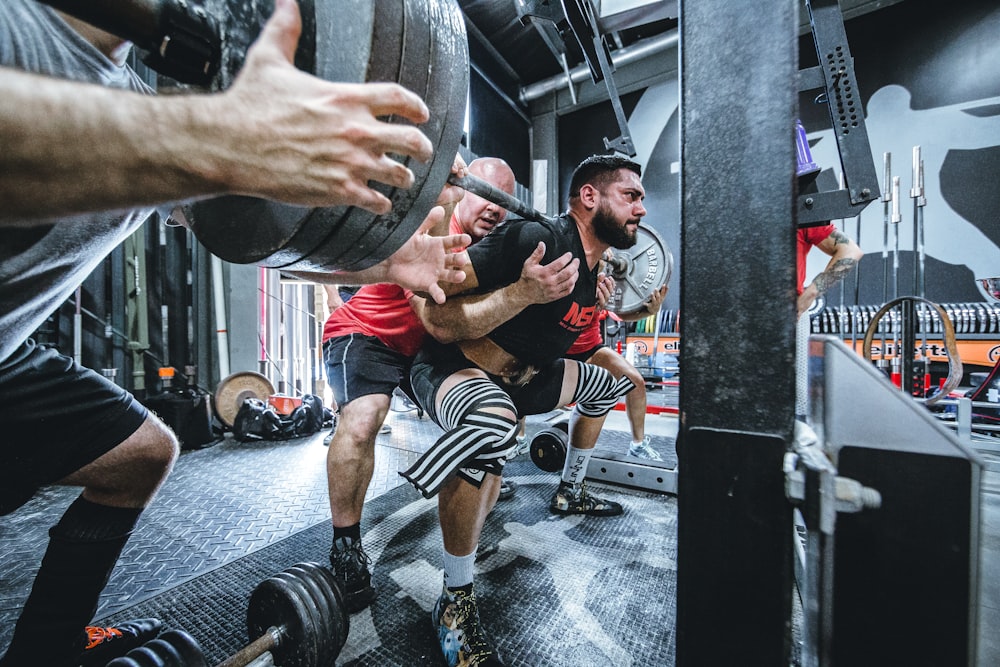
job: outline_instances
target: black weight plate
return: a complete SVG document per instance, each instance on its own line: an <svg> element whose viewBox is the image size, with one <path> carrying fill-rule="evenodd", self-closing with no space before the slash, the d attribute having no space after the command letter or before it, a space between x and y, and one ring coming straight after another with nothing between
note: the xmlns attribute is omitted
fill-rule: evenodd
<svg viewBox="0 0 1000 667"><path fill-rule="evenodd" d="M540 469L547 472L558 472L563 469L566 457L568 436L562 429L550 427L538 432L530 442L530 457L533 463Z"/></svg>
<svg viewBox="0 0 1000 667"><path fill-rule="evenodd" d="M318 631L318 648L316 664L326 667L334 667L341 646L336 643L338 638L334 636L339 625L334 615L338 610L332 608L329 600L319 587L310 573L297 565L293 565L283 572L287 575L295 577L305 590L312 602L313 621Z"/></svg>
<svg viewBox="0 0 1000 667"><path fill-rule="evenodd" d="M382 231L385 240L375 253L374 259L380 261L392 254L407 241L421 224L439 196L449 174L462 137L465 106L469 82L468 48L463 15L454 0L420 0L431 29L430 40L430 75L425 99L430 107L432 119L422 127L435 146L435 158L426 165L426 176L410 191L406 193L408 204L400 204L398 210L405 213L399 221L390 220Z"/></svg>
<svg viewBox="0 0 1000 667"><path fill-rule="evenodd" d="M350 618L341 589L331 571L327 568L312 562L299 563L296 567L306 573L314 580L316 586L323 594L331 611L330 617L333 622L336 651L338 655L346 642L350 626Z"/></svg>
<svg viewBox="0 0 1000 667"><path fill-rule="evenodd" d="M161 639L157 638L145 643L143 646L157 656L164 667L189 667L183 655L170 643Z"/></svg>
<svg viewBox="0 0 1000 667"><path fill-rule="evenodd" d="M413 206L426 181L431 165L444 158L438 149L438 137L434 130L442 115L434 108L439 102L429 96L428 84L431 77L431 64L428 60L432 52L431 37L432 33L431 16L427 9L437 0L403 0L402 47L398 83L423 98L431 109L431 118L421 129L430 139L435 148L434 156L427 164L408 158L400 160L414 173L414 185L408 189L383 187L380 183L374 186L392 201L392 210L385 215L370 217L362 210L345 220L342 234L346 234L350 242L337 261L340 268L356 270L376 264L390 255L377 252L386 242L390 232L401 224ZM419 225L419 221L404 237L409 238ZM394 123L410 124L403 119L391 118ZM391 2L378 7L387 9L393 6ZM385 16L386 24L396 16ZM383 16L379 13L378 22L383 22ZM454 159L449 156L449 167Z"/></svg>
<svg viewBox="0 0 1000 667"><path fill-rule="evenodd" d="M380 0L375 3L350 3L367 5L368 15L363 16L362 26L369 28L352 34L357 42L364 45L359 50L368 56L353 81L400 83L401 62L403 50L404 20L403 0ZM375 213L359 207L347 207L337 210L336 225L326 225L327 232L324 240L303 254L299 263L285 267L286 269L323 270L345 268L349 261L343 258L366 232L376 217ZM317 67L319 75L330 80L345 80L329 78L342 72L338 63L344 50L342 40L318 39ZM323 209L316 209L306 222L309 227L323 224ZM318 9L321 18L329 15L330 20L340 21L329 10L331 3L322 3ZM384 184L372 183L372 187L391 199L394 189ZM407 157L402 163L407 166L412 159ZM390 116L386 120L391 122L396 119ZM320 36L327 32L320 30ZM425 91L415 91L422 95Z"/></svg>
<svg viewBox="0 0 1000 667"><path fill-rule="evenodd" d="M387 15L400 0L392 0L375 3L346 3L324 0L316 5L317 21L320 28L317 32L316 75L330 81L398 81L400 44L402 38L402 8L398 8L399 20ZM345 261L340 258L356 244L354 221L371 222L376 214L361 208L343 206L312 209L289 239L283 252L267 265L286 269L317 270L342 267ZM371 186L385 194L391 193L392 187L373 182ZM326 266L320 267L310 255L323 256Z"/></svg>
<svg viewBox="0 0 1000 667"><path fill-rule="evenodd" d="M310 213L311 209L251 197L237 196L226 196L195 202L186 207L188 221L195 236L211 253L227 261L240 264L256 263L268 267L277 267L297 260L300 256L295 250L287 248L290 241Z"/></svg>
<svg viewBox="0 0 1000 667"><path fill-rule="evenodd" d="M127 651L126 656L133 662L136 667L167 667L167 664L152 650L145 645L143 645Z"/></svg>
<svg viewBox="0 0 1000 667"><path fill-rule="evenodd" d="M194 638L186 632L181 630L171 629L160 634L156 639L168 644L182 657L182 661L178 664L184 667L207 667L207 663L205 659L204 654L200 646Z"/></svg>
<svg viewBox="0 0 1000 667"><path fill-rule="evenodd" d="M247 620L249 636L253 639L260 637L271 627L279 628L281 637L279 644L270 650L276 663L286 667L317 667L316 660L319 649L318 629L314 621L312 600L295 578L279 572L259 584L254 590L248 603Z"/></svg>

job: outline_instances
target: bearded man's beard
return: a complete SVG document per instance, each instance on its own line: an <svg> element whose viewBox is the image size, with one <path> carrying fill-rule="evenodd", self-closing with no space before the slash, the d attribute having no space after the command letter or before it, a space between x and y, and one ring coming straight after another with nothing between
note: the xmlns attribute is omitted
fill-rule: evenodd
<svg viewBox="0 0 1000 667"><path fill-rule="evenodd" d="M595 213L592 222L595 234L598 239L616 249L626 249L635 245L637 241L637 230L629 230L627 226L618 223L605 205L602 204ZM637 219L628 221L638 223Z"/></svg>

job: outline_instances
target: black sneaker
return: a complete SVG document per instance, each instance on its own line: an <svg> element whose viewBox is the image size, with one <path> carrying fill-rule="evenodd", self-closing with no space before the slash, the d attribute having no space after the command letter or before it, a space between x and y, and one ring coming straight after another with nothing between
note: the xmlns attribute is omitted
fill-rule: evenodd
<svg viewBox="0 0 1000 667"><path fill-rule="evenodd" d="M504 479L501 483L498 500L506 500L510 498L514 495L516 487L515 484Z"/></svg>
<svg viewBox="0 0 1000 667"><path fill-rule="evenodd" d="M559 486L550 503L550 509L552 513L567 515L576 514L583 514L595 516L614 516L623 514L623 507L619 504L612 501L603 500L589 493L585 483L575 486L566 482L561 481Z"/></svg>
<svg viewBox="0 0 1000 667"><path fill-rule="evenodd" d="M504 664L488 639L481 625L474 592L460 589L450 590L445 588L435 605L431 619L436 631L444 658L449 667L465 666L504 667Z"/></svg>
<svg viewBox="0 0 1000 667"><path fill-rule="evenodd" d="M103 666L116 658L123 656L129 651L155 638L162 629L162 622L154 617L125 621L110 627L89 626L85 628L88 637L86 646L80 658L80 667L92 667Z"/></svg>
<svg viewBox="0 0 1000 667"><path fill-rule="evenodd" d="M356 542L345 536L334 541L333 547L330 554L330 560L333 572L344 593L345 603L349 613L355 613L369 606L375 600L375 591L371 584L371 576L368 566L371 561L364 551L360 541Z"/></svg>

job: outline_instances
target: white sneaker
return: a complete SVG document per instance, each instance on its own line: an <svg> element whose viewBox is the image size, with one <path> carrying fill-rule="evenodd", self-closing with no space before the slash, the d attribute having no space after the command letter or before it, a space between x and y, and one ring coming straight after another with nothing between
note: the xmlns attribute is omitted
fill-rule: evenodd
<svg viewBox="0 0 1000 667"><path fill-rule="evenodd" d="M663 460L660 454L650 446L650 438L647 434L640 443L634 442L630 444L628 452L629 456L660 462Z"/></svg>

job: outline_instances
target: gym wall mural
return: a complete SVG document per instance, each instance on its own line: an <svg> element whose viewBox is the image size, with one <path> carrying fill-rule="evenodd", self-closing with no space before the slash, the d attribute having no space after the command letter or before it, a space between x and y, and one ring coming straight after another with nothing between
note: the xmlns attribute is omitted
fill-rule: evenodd
<svg viewBox="0 0 1000 667"><path fill-rule="evenodd" d="M939 303L987 301L974 279L1000 275L1000 39L1000 6L993 0L959 0L943 12L939 4L924 0L912 0L845 22L865 110L867 128L880 187L883 179L883 153L890 152L892 175L900 177L900 199L898 295L913 293L913 201L910 197L913 146L920 146L925 172L924 218L926 298ZM681 263L680 250L678 81L672 78L622 98L647 190L647 223L658 231ZM588 153L604 151L599 139L615 124L609 103L564 115L559 122L563 199L572 167ZM874 201L861 213L859 243L866 254L859 266L859 304L883 303L883 202ZM839 175L841 169L827 110L813 92L800 95L800 115L807 131L815 162ZM800 68L817 64L811 34L800 41ZM808 262L807 280L824 268L828 257L813 251ZM678 274L675 270L665 308L679 307ZM857 219L833 221L851 237L856 238ZM847 278L845 304L854 304L854 277ZM840 297L836 289L827 295L828 303L835 306ZM739 239L719 239L720 252ZM580 137L597 137L596 142L581 146ZM893 253L893 237L890 225L888 252Z"/></svg>

